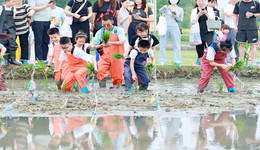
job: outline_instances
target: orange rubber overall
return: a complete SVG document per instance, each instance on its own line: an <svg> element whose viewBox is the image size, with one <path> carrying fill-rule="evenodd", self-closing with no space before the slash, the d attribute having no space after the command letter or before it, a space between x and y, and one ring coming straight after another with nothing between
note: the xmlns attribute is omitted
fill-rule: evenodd
<svg viewBox="0 0 260 150"><path fill-rule="evenodd" d="M63 90L66 82L66 87L67 91L70 91L75 81L77 81L81 89L86 87L86 82L84 78L84 76L88 71L88 70L85 66L86 61L82 60L81 58L77 58L72 54L67 54L66 52L68 66L66 72L67 72L65 77L64 75L64 80L61 87Z"/></svg>
<svg viewBox="0 0 260 150"><path fill-rule="evenodd" d="M105 48L103 48L103 54L100 58L98 65L98 74L97 76L100 81L109 76L111 70L111 73L113 85L121 85L123 80L124 80L123 76L124 70L124 59L112 59L112 55L115 53L119 53L123 55L124 53L124 45L119 45L121 46L112 46ZM115 34L111 34L110 37L109 41L111 42L115 42L119 41L119 39L116 33Z"/></svg>
<svg viewBox="0 0 260 150"><path fill-rule="evenodd" d="M54 70L57 70L59 67L60 63L59 58L61 54L62 50L61 51L60 45L55 45L53 46L54 50L53 54L54 62ZM55 73L55 79L57 82L60 81L60 80L63 76L62 77L64 69L69 65L65 62L67 61L65 61L62 66L60 71Z"/></svg>

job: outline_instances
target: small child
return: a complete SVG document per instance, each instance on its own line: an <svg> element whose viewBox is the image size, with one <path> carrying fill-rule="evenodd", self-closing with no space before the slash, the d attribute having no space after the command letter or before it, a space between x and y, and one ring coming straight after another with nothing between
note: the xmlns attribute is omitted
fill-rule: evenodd
<svg viewBox="0 0 260 150"><path fill-rule="evenodd" d="M3 61L2 66L4 67L8 67L10 62L11 64L20 66L21 64L21 62L17 62L16 59L16 52L18 45L17 47L16 38L16 34L15 23L14 19L15 11L14 4L15 0L5 0L5 4L1 7L0 8L0 15L1 13L0 20L0 33L5 33L10 34L13 36L8 40L1 40L1 42L7 49L7 53L9 53L9 55L5 55L4 58L5 61Z"/></svg>
<svg viewBox="0 0 260 150"><path fill-rule="evenodd" d="M85 32L79 31L75 36L75 42L76 42L75 46L82 49L83 51L89 54L90 54L90 49L94 47L91 46L91 44L87 43L85 43L87 38L87 34L83 33Z"/></svg>
<svg viewBox="0 0 260 150"><path fill-rule="evenodd" d="M124 67L125 77L125 81L126 91L131 91L132 83L132 81L136 81L137 80L137 76L140 80L141 86L140 84L139 90L147 90L150 80L148 75L144 67L147 59L149 56L152 60L152 64L154 65L155 64L155 60L153 51L154 50L150 49L150 42L147 40L140 40L138 44L138 48L133 48L130 53L127 57L125 61Z"/></svg>
<svg viewBox="0 0 260 150"><path fill-rule="evenodd" d="M61 61L59 68L53 72L59 72L65 60L66 61L67 59L68 66L67 68L68 70L65 76L64 75L64 80L61 86L61 89L67 89L67 91L70 91L75 81L77 81L83 93L87 93L88 89L86 86L86 82L84 78L84 76L88 71L89 70L85 67L85 63L92 63L94 64L95 72L97 72L97 66L96 62L95 57L84 52L82 49L72 45L71 41L69 37L61 37L60 42L60 46L63 51L60 56L59 60Z"/></svg>
<svg viewBox="0 0 260 150"><path fill-rule="evenodd" d="M150 47L153 51L155 55L155 53L156 47L159 43L158 39L153 35L149 34L149 28L147 24L143 23L139 23L136 27L136 32L138 34L134 36L131 40L129 48L125 51L124 55L125 59L128 55L131 49L135 48L137 47L140 40L148 40L150 44Z"/></svg>
<svg viewBox="0 0 260 150"><path fill-rule="evenodd" d="M1 67L0 70L0 91L4 91L8 89L6 87L3 79L2 76ZM1 53L0 57L3 57L6 51L6 49L0 42L0 47Z"/></svg>
<svg viewBox="0 0 260 150"><path fill-rule="evenodd" d="M215 30L216 34L217 34L217 38L216 41L224 41L228 38L227 37L228 32L229 34L230 28L227 24L223 24L221 27L221 31Z"/></svg>
<svg viewBox="0 0 260 150"><path fill-rule="evenodd" d="M48 64L46 66L45 72L44 72L46 76L50 67L53 61L54 58L54 70L57 70L59 67L60 63L59 58L61 54L62 50L61 50L59 42L60 42L60 36L59 29L57 28L51 28L48 30L48 34L52 43L49 45L48 60ZM55 80L57 83L58 88L60 88L62 81L62 76L67 65L67 63L63 63L63 66L61 66L61 70L59 72L55 73Z"/></svg>
<svg viewBox="0 0 260 150"><path fill-rule="evenodd" d="M218 68L227 87L229 92L235 92L236 90L234 86L234 81L230 73L229 74L230 67L226 62L227 55L230 55L232 64L234 65L235 63L235 57L236 57L234 49L232 48L232 44L230 39L225 40L227 41L218 42L210 44L208 48L206 50L205 48L204 54L202 58L202 68L203 72L202 73L200 83L199 81L198 93L202 93L207 85L210 79L211 74L215 66L218 67Z"/></svg>

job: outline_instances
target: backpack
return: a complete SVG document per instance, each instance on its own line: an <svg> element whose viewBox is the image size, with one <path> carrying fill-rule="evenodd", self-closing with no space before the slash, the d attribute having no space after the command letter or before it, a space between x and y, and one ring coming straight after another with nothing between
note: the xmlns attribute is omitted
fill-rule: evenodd
<svg viewBox="0 0 260 150"><path fill-rule="evenodd" d="M144 10L144 11L146 14L146 18L149 18L148 12L148 8L149 8L147 4ZM133 15L134 6L131 6L130 11ZM150 28L150 22L147 22L148 27ZM132 22L132 17L130 17L130 22Z"/></svg>

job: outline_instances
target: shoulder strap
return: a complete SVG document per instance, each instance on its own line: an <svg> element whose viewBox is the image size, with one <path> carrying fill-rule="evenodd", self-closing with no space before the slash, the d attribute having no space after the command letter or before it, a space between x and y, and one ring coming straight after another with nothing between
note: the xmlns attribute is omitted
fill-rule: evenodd
<svg viewBox="0 0 260 150"><path fill-rule="evenodd" d="M75 49L75 48L74 44L72 48L71 54L73 54Z"/></svg>
<svg viewBox="0 0 260 150"><path fill-rule="evenodd" d="M85 44L83 44L82 48L85 52L86 51L85 48Z"/></svg>
<svg viewBox="0 0 260 150"><path fill-rule="evenodd" d="M146 14L146 18L149 18L148 11L148 6L147 4L144 10L144 11Z"/></svg>
<svg viewBox="0 0 260 150"><path fill-rule="evenodd" d="M55 46L55 43L53 42L52 41L52 45Z"/></svg>
<svg viewBox="0 0 260 150"><path fill-rule="evenodd" d="M87 1L87 0L84 1L84 2L79 9L75 12L76 14L80 12L85 5Z"/></svg>
<svg viewBox="0 0 260 150"><path fill-rule="evenodd" d="M118 30L117 26L114 26L114 33L116 34Z"/></svg>

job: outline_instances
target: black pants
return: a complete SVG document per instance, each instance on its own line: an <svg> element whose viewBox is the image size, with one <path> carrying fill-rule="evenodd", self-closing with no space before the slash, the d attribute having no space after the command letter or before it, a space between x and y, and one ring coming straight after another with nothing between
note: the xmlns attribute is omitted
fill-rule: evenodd
<svg viewBox="0 0 260 150"><path fill-rule="evenodd" d="M48 21L35 21L33 22L32 23L32 28L34 33L35 41L35 52L36 58L38 58L40 60L47 60L48 48L48 46L50 42L49 36L48 36L47 32L50 26L50 22Z"/></svg>
<svg viewBox="0 0 260 150"><path fill-rule="evenodd" d="M29 57L28 53L29 43L28 39L29 31L27 33L20 35L19 36L20 43L21 49L21 58L19 59L24 60L28 60L28 55Z"/></svg>
<svg viewBox="0 0 260 150"><path fill-rule="evenodd" d="M203 39L202 41L202 44L200 45L196 45L196 50L198 55L198 59L199 58L203 57L204 51L204 50L206 47L206 43Z"/></svg>
<svg viewBox="0 0 260 150"><path fill-rule="evenodd" d="M137 34L135 30L137 25L140 23L135 22L131 22L128 29L128 40L130 44L131 42L132 37L136 35Z"/></svg>
<svg viewBox="0 0 260 150"><path fill-rule="evenodd" d="M90 39L89 41L90 35L89 22L88 20L84 22L73 22L72 26L71 24L72 34L72 42L73 44L77 43L75 41L75 35L81 30L86 34L87 34L86 44L87 43L89 43Z"/></svg>

